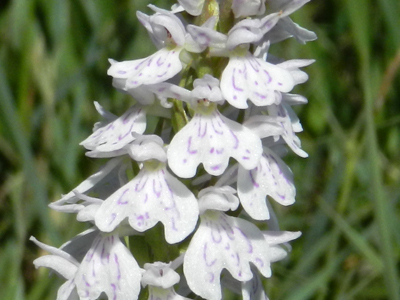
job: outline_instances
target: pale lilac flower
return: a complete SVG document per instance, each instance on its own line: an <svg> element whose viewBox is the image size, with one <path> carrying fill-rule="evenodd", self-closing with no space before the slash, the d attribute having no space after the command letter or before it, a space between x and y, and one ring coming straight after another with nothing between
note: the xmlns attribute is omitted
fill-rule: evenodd
<svg viewBox="0 0 400 300"><path fill-rule="evenodd" d="M283 12L281 20L276 25L271 31L267 33L264 39L268 40L272 43L276 43L290 37L294 37L299 43L305 44L306 42L315 40L317 37L315 33L299 26L299 25L293 22L288 15L292 13L300 8L311 0L266 0L266 7L272 12L282 11Z"/></svg>
<svg viewBox="0 0 400 300"><path fill-rule="evenodd" d="M257 167L252 170L245 170L239 166L237 185L238 193L241 204L245 210L253 219L260 220L264 220L270 218L268 207L266 203L266 196L268 195L281 205L290 205L294 203L296 190L294 185L292 172L280 158L268 148L264 148L264 153Z"/></svg>
<svg viewBox="0 0 400 300"><path fill-rule="evenodd" d="M80 263L71 255L63 250L48 246L31 237L31 240L43 249L51 253L51 255L42 256L34 261L36 268L41 267L46 267L55 271L67 280L58 290L57 300L67 300L73 294L78 294L80 300L88 300L97 299L103 293L107 294L108 299L137 299L140 289L141 271L136 261L130 252L123 244L120 240L118 234L113 234L105 235L98 233L85 256Z"/></svg>
<svg viewBox="0 0 400 300"><path fill-rule="evenodd" d="M137 145L143 147L142 151L136 147L130 150L130 154L139 158L146 159L138 175L107 198L98 210L95 217L96 226L102 231L107 232L113 231L125 218L128 218L129 224L137 231L142 232L155 226L157 222L163 223L165 232L165 238L168 243L176 243L181 241L189 235L193 230L197 222L198 216L198 211L197 200L191 191L182 183L167 171L166 164L154 159L159 156L161 160L165 160L165 154L160 156L159 151L152 150L153 155L146 154L146 150L150 144L152 148L162 148L157 140L150 141L149 144L140 141Z"/></svg>
<svg viewBox="0 0 400 300"><path fill-rule="evenodd" d="M151 264L147 263L144 266L145 271L142 278L142 286L149 286L149 299L170 300L180 300L189 299L177 294L172 286L179 282L180 278L177 272L174 271L171 266L171 263L168 264L160 262L156 262Z"/></svg>
<svg viewBox="0 0 400 300"><path fill-rule="evenodd" d="M233 198L225 198L225 204L222 200L221 194L217 194L210 190L199 198L200 211L205 211L200 217L201 222L190 243L184 258L184 272L188 285L193 292L204 298L214 300L218 300L222 298L220 279L221 272L224 268L228 270L235 279L242 282L249 281L253 276L249 263L253 263L265 278L271 275L269 251L269 246L262 233L255 225L248 221L239 218L227 216L223 211L237 208L238 201ZM214 206L211 200L214 196L218 211L214 210ZM207 201L202 201L207 197Z"/></svg>
<svg viewBox="0 0 400 300"><path fill-rule="evenodd" d="M141 134L146 130L146 115L144 110L140 105L135 105L128 109L122 116L107 124L99 128L96 128L94 132L86 139L79 144L83 146L90 151L86 153L87 156L94 157L111 157L126 154L124 147L134 140L132 133L135 132Z"/></svg>
<svg viewBox="0 0 400 300"><path fill-rule="evenodd" d="M62 196L62 198L54 202L49 204L49 207L57 211L68 213L77 213L77 220L82 222L87 221L93 221L95 212L104 201L100 199L105 199L117 190L128 181L125 173L127 166L125 159L121 157L117 157L110 160L97 172L89 177L67 194ZM94 194L98 198L88 197L89 194Z"/></svg>
<svg viewBox="0 0 400 300"><path fill-rule="evenodd" d="M265 12L265 0L233 0L232 3L232 10L236 18L242 17L246 17L256 15L263 15Z"/></svg>
<svg viewBox="0 0 400 300"><path fill-rule="evenodd" d="M161 49L147 58L129 61L118 62L111 60L111 66L107 73L114 78L126 79L124 89L130 89L145 85L154 84L166 81L174 76L182 70L182 64L179 57L180 53L184 48L186 37L186 31L180 19L170 12L156 7L152 5L148 6L157 12L153 16L148 16L142 13L138 12L137 16L141 22L147 29L154 43Z"/></svg>
<svg viewBox="0 0 400 300"><path fill-rule="evenodd" d="M206 171L210 174L216 176L221 175L227 168L230 156L234 158L246 169L252 169L257 165L262 152L261 141L253 132L244 126L229 119L220 114L214 103L209 103L209 106L199 106L190 122L175 135L168 148L168 164L174 173L183 178L192 178L196 173L197 166L202 163Z"/></svg>

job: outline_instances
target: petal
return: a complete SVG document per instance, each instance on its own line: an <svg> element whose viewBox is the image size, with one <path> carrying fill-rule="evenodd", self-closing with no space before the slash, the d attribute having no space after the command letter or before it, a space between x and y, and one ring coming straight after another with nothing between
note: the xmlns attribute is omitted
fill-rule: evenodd
<svg viewBox="0 0 400 300"><path fill-rule="evenodd" d="M264 14L265 10L265 0L233 0L232 3L232 10L235 16L235 18L252 16L255 15L260 15Z"/></svg>
<svg viewBox="0 0 400 300"><path fill-rule="evenodd" d="M132 61L116 62L109 69L107 74L115 78L127 78L125 89L135 88L143 84L153 84L165 81L171 78L181 71L182 67L182 64L179 58L179 54L183 48L178 47L171 50L165 48L161 49L152 55L146 58Z"/></svg>
<svg viewBox="0 0 400 300"><path fill-rule="evenodd" d="M94 240L91 248L83 260L76 274L75 279L78 293L81 299L97 299L103 291L108 297L108 299L137 299L140 289L141 271L136 261L130 252L122 243L117 235L104 236L100 235Z"/></svg>
<svg viewBox="0 0 400 300"><path fill-rule="evenodd" d="M124 219L128 216L130 225L135 229L142 232L152 227L159 221L163 223L165 230L165 236L168 243L175 243L180 241L187 237L193 230L197 222L198 214L198 207L196 199L192 193L177 179L171 176L164 168L154 171L149 171L143 168L135 178L117 191L107 199L105 201L96 214L95 221L99 229L106 232L110 232Z"/></svg>
<svg viewBox="0 0 400 300"><path fill-rule="evenodd" d="M286 105L280 104L282 105L272 105L268 106L268 111L271 116L281 118L280 124L283 130L282 137L290 148L299 156L305 158L309 156L303 149L302 151L300 141L295 134L288 110L286 109Z"/></svg>
<svg viewBox="0 0 400 300"><path fill-rule="evenodd" d="M236 190L229 186L219 187L212 186L201 190L198 195L199 201L199 205L200 213L204 213L204 211L211 209L221 211L236 210L239 204L239 199L235 196Z"/></svg>
<svg viewBox="0 0 400 300"><path fill-rule="evenodd" d="M258 166L254 169L249 171L239 167L238 178L238 192L239 198L243 207L246 211L253 219L260 220L269 219L269 211L265 199L268 194L270 196L276 201L282 205L292 205L295 201L295 187L293 183L293 175L289 168L285 165L283 161L270 150L266 148Z"/></svg>
<svg viewBox="0 0 400 300"><path fill-rule="evenodd" d="M185 178L190 178L195 175L197 166L202 163L206 171L210 174L216 176L221 175L227 168L230 156L234 158L246 169L251 169L256 166L262 152L261 143L260 139L250 130L240 124L230 120L223 116L215 109L210 115L204 114L196 113L190 122L175 135L168 148L167 154L169 167L180 177Z"/></svg>
<svg viewBox="0 0 400 300"><path fill-rule="evenodd" d="M78 267L74 264L62 257L54 255L46 255L38 258L33 261L33 265L34 264L36 268L43 267L45 267L51 269L56 272L62 276L66 279L70 279L74 277L76 271L77 271Z"/></svg>
<svg viewBox="0 0 400 300"><path fill-rule="evenodd" d="M122 116L105 126L97 130L85 140L79 144L82 145L87 149L91 150L95 150L99 152L108 152L122 149L125 146L134 140L132 133L135 132L141 134L146 130L146 118L145 111L139 106L133 106L125 112Z"/></svg>
<svg viewBox="0 0 400 300"><path fill-rule="evenodd" d="M123 168L123 160L120 158L115 158L108 161L99 171L94 174L90 176L76 187L72 191L65 195L60 199L54 202L49 204L49 207L57 211L69 213L76 213L85 207L86 203L75 204L81 200L77 195L77 192L81 194L92 192L96 192L102 196L108 197L112 193L120 187L119 183L115 183L115 179L118 178L119 169ZM99 191L95 189L99 187L103 188ZM108 187L105 189L104 187Z"/></svg>
<svg viewBox="0 0 400 300"><path fill-rule="evenodd" d="M190 14L194 16L197 16L201 14L204 3L204 0L178 0L179 4Z"/></svg>
<svg viewBox="0 0 400 300"><path fill-rule="evenodd" d="M271 274L269 258L269 247L261 232L256 226L249 222L238 218L228 216L221 212L207 211L201 218L200 226L193 237L190 243L184 258L184 272L188 284L192 291L204 298L214 300L221 299L220 273L224 267L231 273L234 278L240 281L247 281L251 279L253 275L249 263L253 263L265 277L269 277Z"/></svg>
<svg viewBox="0 0 400 300"><path fill-rule="evenodd" d="M56 300L77 300L80 298L79 297L76 292L75 288L75 284L73 280L69 280L62 284L58 290Z"/></svg>
<svg viewBox="0 0 400 300"><path fill-rule="evenodd" d="M231 57L227 66L224 70L221 79L221 88L224 98L234 107L243 109L248 107L246 102L249 98L256 106L264 106L269 105L275 102L275 91L288 92L294 87L294 81L290 72L284 69L254 57L249 53L243 57Z"/></svg>
<svg viewBox="0 0 400 300"><path fill-rule="evenodd" d="M145 286L147 285L160 287L163 289L167 289L171 287L179 282L180 278L179 274L172 269L171 270L170 264L166 264L161 262L156 262L151 264L147 262L144 266L145 270L146 270L142 277L142 285Z"/></svg>

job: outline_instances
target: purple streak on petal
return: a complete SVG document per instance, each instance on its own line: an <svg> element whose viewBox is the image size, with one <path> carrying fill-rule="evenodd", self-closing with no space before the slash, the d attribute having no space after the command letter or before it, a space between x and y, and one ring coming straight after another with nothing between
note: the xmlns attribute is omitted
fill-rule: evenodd
<svg viewBox="0 0 400 300"><path fill-rule="evenodd" d="M151 65L153 58L154 57L150 57L148 60L147 67L149 67ZM143 63L145 62L144 60ZM137 69L136 67L135 69Z"/></svg>
<svg viewBox="0 0 400 300"><path fill-rule="evenodd" d="M220 148L222 149L217 149L216 152L218 154L222 154L224 152L224 148Z"/></svg>
<svg viewBox="0 0 400 300"><path fill-rule="evenodd" d="M219 164L217 165L215 165L210 168L215 171L220 169L221 167L221 165Z"/></svg>
<svg viewBox="0 0 400 300"><path fill-rule="evenodd" d="M209 152L212 154L214 151L215 150L214 147L212 147Z"/></svg>
<svg viewBox="0 0 400 300"><path fill-rule="evenodd" d="M208 272L208 273L210 276L210 280L209 281L210 283L214 281L214 277L215 277L213 273L212 272Z"/></svg>
<svg viewBox="0 0 400 300"><path fill-rule="evenodd" d="M229 250L230 248L230 244L228 242L225 247L226 250Z"/></svg>
<svg viewBox="0 0 400 300"><path fill-rule="evenodd" d="M164 64L165 62L165 60L162 61L163 57L159 57L156 63L157 63L157 66L160 66Z"/></svg>
<svg viewBox="0 0 400 300"><path fill-rule="evenodd" d="M155 179L153 179L153 193L158 197L156 198L160 198L160 197L162 190L162 186L160 182L158 180L157 183ZM159 190L157 191L157 184L158 182L158 186Z"/></svg>
<svg viewBox="0 0 400 300"><path fill-rule="evenodd" d="M115 214L117 213L112 213L111 215L111 219L109 223L107 224L109 225L113 223L117 215Z"/></svg>
<svg viewBox="0 0 400 300"><path fill-rule="evenodd" d="M235 134L232 130L229 130L232 136L235 140L235 144L233 148L233 149L237 149L239 146L239 140Z"/></svg>
<svg viewBox="0 0 400 300"><path fill-rule="evenodd" d="M243 92L243 89L236 86L235 77L236 68L233 69L232 80L231 78L232 82L232 85L235 90L239 92ZM241 73L241 70L239 70L239 73Z"/></svg>
<svg viewBox="0 0 400 300"><path fill-rule="evenodd" d="M248 253L253 253L253 247L251 242L247 236L239 227L235 227L244 238L248 245L249 249L248 248Z"/></svg>
<svg viewBox="0 0 400 300"><path fill-rule="evenodd" d="M190 135L188 142L187 152L192 155L193 154L195 154L199 151L195 150L192 150L190 149L191 145L192 138Z"/></svg>
<svg viewBox="0 0 400 300"><path fill-rule="evenodd" d="M145 176L141 176L139 182L136 184L135 189L136 192L140 192L145 188L147 183L148 177L147 175L143 175Z"/></svg>
<svg viewBox="0 0 400 300"><path fill-rule="evenodd" d="M257 264L261 267L265 266L264 265L264 263L260 258L256 258L255 260Z"/></svg>
<svg viewBox="0 0 400 300"><path fill-rule="evenodd" d="M269 72L264 69L264 71L263 69L264 73L268 78L268 82L266 83L270 83L272 80L272 79L269 73Z"/></svg>
<svg viewBox="0 0 400 300"><path fill-rule="evenodd" d="M117 202L118 205L124 205L128 204L129 200L128 199L125 201L123 201L124 196L129 190L129 188L127 188L122 194L119 198Z"/></svg>
<svg viewBox="0 0 400 300"><path fill-rule="evenodd" d="M217 226L216 230L211 229L211 236L214 243L219 243L223 240L222 239L221 231L218 225ZM217 233L215 232L218 231L218 237L213 234Z"/></svg>
<svg viewBox="0 0 400 300"><path fill-rule="evenodd" d="M120 264L119 263L118 257L115 253L114 255L114 261L117 267L117 279L120 280L121 278Z"/></svg>
<svg viewBox="0 0 400 300"><path fill-rule="evenodd" d="M253 171L255 170L251 170L250 172L249 170L249 175L252 183L255 188L259 188L260 186L256 181L253 175Z"/></svg>
<svg viewBox="0 0 400 300"><path fill-rule="evenodd" d="M82 280L86 283L84 284L88 287L92 287L91 286L87 280L85 274L82 274Z"/></svg>
<svg viewBox="0 0 400 300"><path fill-rule="evenodd" d="M255 95L259 98L265 100L267 97L266 96L261 94L257 92L254 92L254 96Z"/></svg>
<svg viewBox="0 0 400 300"><path fill-rule="evenodd" d="M113 290L114 296L113 295L113 300L116 300L117 299L116 290L116 285L112 283L111 286Z"/></svg>
<svg viewBox="0 0 400 300"><path fill-rule="evenodd" d="M207 249L207 243L205 243L203 249L203 258L207 267L211 267L212 266L216 263L217 259L212 260L214 261L208 262L207 259L207 253L206 255Z"/></svg>

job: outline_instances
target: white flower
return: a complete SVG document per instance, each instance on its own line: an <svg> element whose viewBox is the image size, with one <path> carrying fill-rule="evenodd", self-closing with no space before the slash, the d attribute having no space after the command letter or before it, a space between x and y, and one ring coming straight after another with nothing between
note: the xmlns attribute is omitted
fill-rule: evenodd
<svg viewBox="0 0 400 300"><path fill-rule="evenodd" d="M261 59L255 57L248 52L245 56L231 56L228 65L224 70L221 79L221 89L224 97L232 106L243 109L248 107L247 102L248 99L258 106L266 106L275 103L276 100L275 91L286 92L291 91L295 83L293 77L290 72L278 66L269 63Z"/></svg>
<svg viewBox="0 0 400 300"><path fill-rule="evenodd" d="M230 156L234 158L246 169L253 169L258 163L262 152L261 141L251 130L240 124L230 120L219 113L214 103L209 103L209 106L199 106L190 122L176 134L169 145L167 154L169 167L180 177L185 178L192 178L196 173L197 166L202 163L206 171L210 174L216 176L221 175L227 168Z"/></svg>
<svg viewBox="0 0 400 300"><path fill-rule="evenodd" d="M148 16L138 11L137 15L139 19L149 32L154 43L161 49L147 58L129 61L118 62L110 60L111 66L108 71L108 75L117 78L126 80L124 89L130 89L138 87L142 85L156 84L167 80L171 78L181 71L182 65L179 57L180 53L184 48L186 37L186 31L180 19L170 12L156 7L152 5L148 6L157 12L153 16ZM117 84L121 87L122 80Z"/></svg>
<svg viewBox="0 0 400 300"><path fill-rule="evenodd" d="M265 36L265 40L269 40L272 44L293 36L297 41L303 44L309 41L315 40L317 37L315 33L299 26L299 25L293 22L288 15L292 13L297 10L305 4L311 0L267 0L266 6L270 9L269 10L274 12L278 11L282 11L282 18L274 28Z"/></svg>
<svg viewBox="0 0 400 300"><path fill-rule="evenodd" d="M80 300L88 300L97 299L103 292L107 295L108 299L137 299L140 289L141 271L136 261L130 252L121 242L117 234L106 235L98 234L94 239L90 248L80 263L72 256L63 250L48 246L31 237L31 240L43 249L53 254L42 256L34 261L35 267L46 267L52 269L68 280L59 288L57 300L67 300L75 291L75 287Z"/></svg>
<svg viewBox="0 0 400 300"><path fill-rule="evenodd" d="M246 17L254 15L261 15L265 13L265 0L233 0L232 3L232 10L236 18L242 17Z"/></svg>
<svg viewBox="0 0 400 300"><path fill-rule="evenodd" d="M127 166L126 161L122 158L118 157L110 160L97 172L89 177L67 194L62 196L62 198L50 204L49 207L57 211L68 213L77 213L77 217L78 221L94 221L94 214L103 202L101 199L106 198L127 182L127 179L125 173ZM97 198L90 197L86 196L90 193L96 194Z"/></svg>
<svg viewBox="0 0 400 300"><path fill-rule="evenodd" d="M149 287L149 299L170 300L181 300L188 299L181 296L176 293L173 286L179 282L180 276L171 267L171 263L168 264L160 262L156 262L151 264L147 263L144 265L145 271L142 278L142 285Z"/></svg>
<svg viewBox="0 0 400 300"><path fill-rule="evenodd" d="M205 211L201 216L201 222L190 243L184 258L184 272L188 285L193 292L206 299L219 300L222 296L221 292L220 277L221 272L224 268L228 270L235 279L242 282L249 281L253 276L250 266L251 263L256 266L263 276L268 277L271 275L269 252L269 246L262 233L255 225L245 220L235 217L231 217L220 211L212 210L205 210L210 206L214 191L211 190L199 199L200 210ZM224 208L221 202L221 195L216 194L216 203L219 210L226 210L234 208L231 202L227 200ZM206 195L208 198L203 208L203 200Z"/></svg>
<svg viewBox="0 0 400 300"><path fill-rule="evenodd" d="M177 179L170 174L166 169L165 163L145 162L143 167L136 177L118 190L108 198L104 202L98 210L95 218L95 222L98 228L105 232L110 232L119 225L121 221L128 217L129 224L137 231L142 232L156 225L158 221L163 223L165 231L165 238L168 243L176 243L181 241L189 235L193 230L197 222L198 216L198 208L196 199L192 193Z"/></svg>
<svg viewBox="0 0 400 300"><path fill-rule="evenodd" d="M123 148L135 139L131 134L134 132L141 134L146 130L146 116L145 112L141 106L135 105L130 108L120 117L102 127L98 128L86 139L79 144L82 145L87 149L92 151L87 152L86 155L92 157L110 157L125 154L127 153Z"/></svg>
<svg viewBox="0 0 400 300"><path fill-rule="evenodd" d="M291 171L279 157L266 147L258 166L254 169L249 171L239 167L237 185L238 193L241 204L245 210L253 219L260 220L264 220L270 218L268 207L265 199L268 194L270 196L276 201L281 204L286 206L294 203L296 190L293 181L293 176Z"/></svg>
<svg viewBox="0 0 400 300"><path fill-rule="evenodd" d="M309 156L305 151L301 149L301 143L299 138L295 134L295 132L303 131L301 125L299 125L298 120L294 113L291 109L290 106L285 104L286 103L282 103L278 105L271 105L267 107L268 113L269 111L270 116L278 118L278 122L282 128L282 132L280 136L284 139L288 146L298 155L305 158Z"/></svg>

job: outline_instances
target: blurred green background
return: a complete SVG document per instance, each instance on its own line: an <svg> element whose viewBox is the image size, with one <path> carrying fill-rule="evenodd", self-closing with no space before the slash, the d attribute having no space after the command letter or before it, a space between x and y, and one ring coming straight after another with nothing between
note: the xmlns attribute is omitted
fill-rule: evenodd
<svg viewBox="0 0 400 300"><path fill-rule="evenodd" d="M291 154L284 159L294 172L297 188L297 202L292 207L276 207L282 230L303 231L303 236L294 243L290 258L273 266L273 278L266 280L266 288L271 299L400 299L399 267L400 263L400 220L399 216L400 178L400 0L326 0L311 2L291 17L300 25L316 32L320 39L302 46L291 39L271 48L271 52L286 59L301 58L314 58L317 62L306 69L311 80L294 90L310 99L307 106L296 108L305 130L299 135L310 158L303 159ZM27 239L32 235L49 244L59 246L86 226L75 221L75 216L50 211L47 205L69 191L101 165L101 161L87 158L78 143L89 135L93 125L99 118L92 101L97 101L116 114L121 114L129 105L130 99L114 90L107 75L108 57L120 60L139 58L155 52L146 31L136 20L136 9L150 14L147 0L1 0L0 8L0 299L54 299L62 280L48 276L48 270L35 270L31 261L44 253ZM168 1L151 1L160 7L169 8Z"/></svg>

